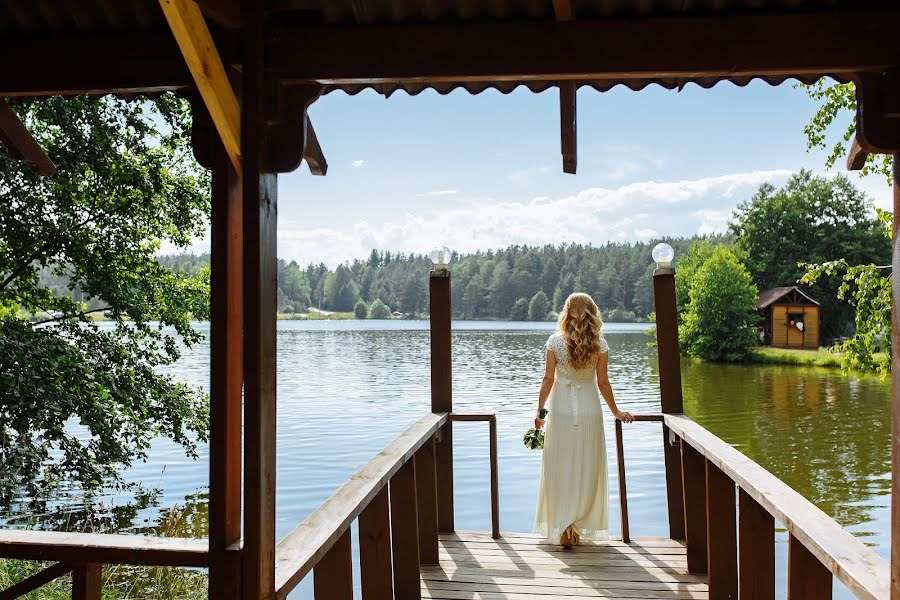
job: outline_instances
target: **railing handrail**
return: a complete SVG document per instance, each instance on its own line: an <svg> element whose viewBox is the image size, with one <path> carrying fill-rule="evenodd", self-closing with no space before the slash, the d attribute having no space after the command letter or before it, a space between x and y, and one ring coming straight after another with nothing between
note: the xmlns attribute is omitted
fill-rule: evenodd
<svg viewBox="0 0 900 600"><path fill-rule="evenodd" d="M429 413L413 425L389 444L347 481L318 508L277 544L275 551L275 585L277 598L285 598L325 555L391 478L448 420L448 413Z"/></svg>
<svg viewBox="0 0 900 600"><path fill-rule="evenodd" d="M735 448L683 414L664 414L664 423L674 433L700 453L729 477L777 520L839 580L860 598L884 600L890 597L890 567L882 558L811 502L781 480Z"/></svg>
<svg viewBox="0 0 900 600"><path fill-rule="evenodd" d="M89 562L101 564L120 564L154 566L177 566L208 567L208 540L201 539L114 534L107 534L29 530L0 530L0 558L70 562Z"/></svg>

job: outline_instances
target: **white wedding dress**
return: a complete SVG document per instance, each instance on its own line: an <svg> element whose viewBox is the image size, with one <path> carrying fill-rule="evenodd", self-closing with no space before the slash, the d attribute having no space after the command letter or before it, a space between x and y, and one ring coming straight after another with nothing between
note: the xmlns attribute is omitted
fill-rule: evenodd
<svg viewBox="0 0 900 600"><path fill-rule="evenodd" d="M589 368L573 369L570 364L566 342L562 333L557 332L550 337L545 345L546 350L554 353L557 363L554 383L548 399L549 412L546 420L544 449L534 532L542 534L550 543L559 544L561 535L572 524L583 540L608 540L608 524L609 504L607 462L602 402L597 383L595 362ZM608 353L608 343L601 336L601 353Z"/></svg>

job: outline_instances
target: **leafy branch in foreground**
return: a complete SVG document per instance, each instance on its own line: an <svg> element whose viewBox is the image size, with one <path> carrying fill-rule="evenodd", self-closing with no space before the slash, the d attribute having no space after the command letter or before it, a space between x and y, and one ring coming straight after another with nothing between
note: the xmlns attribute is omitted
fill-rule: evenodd
<svg viewBox="0 0 900 600"><path fill-rule="evenodd" d="M848 146L855 134L855 120L856 104L855 87L853 83L842 84L822 78L812 85L796 84L799 88L804 90L808 97L819 104L815 114L804 128L808 149L820 148L830 151L825 163L827 168L832 168L848 151ZM869 155L860 175L880 174L886 177L890 185L892 173L890 154ZM831 128L842 128L836 141L830 142L828 133Z"/></svg>
<svg viewBox="0 0 900 600"><path fill-rule="evenodd" d="M877 372L884 379L891 371L890 360L880 360L878 355L885 352L889 357L891 352L891 298L892 274L890 265L883 266L872 264L852 265L843 259L817 264L800 264L806 271L800 282L811 286L824 276L840 276L841 284L837 292L838 299L849 303L855 311L855 335L835 345L834 350L843 353L842 368L862 372ZM877 217L884 227L885 235L891 237L892 213L876 208Z"/></svg>
<svg viewBox="0 0 900 600"><path fill-rule="evenodd" d="M53 178L35 177L23 163L0 151L0 478L7 490L24 483L34 488L71 478L88 487L117 480L120 468L145 457L151 440L160 434L170 437L194 455L197 441L206 439L208 428L208 398L157 369L178 359L181 347L195 345L203 337L191 327L190 320L207 318L209 284L204 272L197 276L177 273L159 264L154 256L164 244L183 248L204 232L209 210L208 179L190 157L190 111L183 101L167 95L155 101L127 102L112 98L55 98L17 103L13 106L59 169ZM60 294L41 283L47 274L65 281L69 293ZM112 323L97 324L91 315L102 310Z"/></svg>

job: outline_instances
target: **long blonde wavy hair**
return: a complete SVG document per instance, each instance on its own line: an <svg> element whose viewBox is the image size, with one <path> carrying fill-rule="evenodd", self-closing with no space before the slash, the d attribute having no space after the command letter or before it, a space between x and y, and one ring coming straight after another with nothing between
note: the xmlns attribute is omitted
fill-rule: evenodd
<svg viewBox="0 0 900 600"><path fill-rule="evenodd" d="M600 352L600 337L603 323L599 309L591 297L584 293L573 293L567 299L559 319L559 330L565 335L570 363L573 368L579 369L590 366Z"/></svg>

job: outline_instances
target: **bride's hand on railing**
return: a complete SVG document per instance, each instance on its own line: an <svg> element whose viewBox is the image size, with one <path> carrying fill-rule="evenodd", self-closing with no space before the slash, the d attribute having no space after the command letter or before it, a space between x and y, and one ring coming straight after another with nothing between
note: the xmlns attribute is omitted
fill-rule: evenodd
<svg viewBox="0 0 900 600"><path fill-rule="evenodd" d="M624 422L629 423L636 421L634 417L630 412L618 410L615 414L616 418Z"/></svg>

